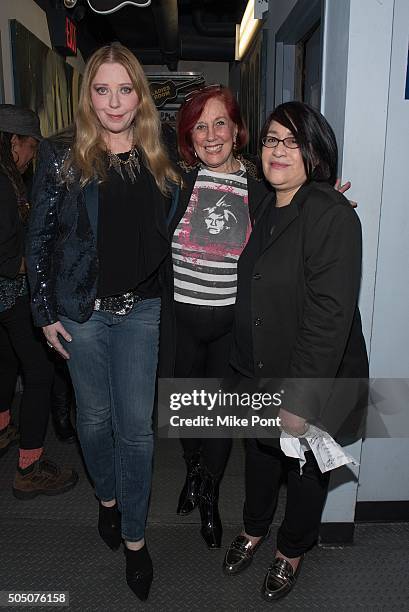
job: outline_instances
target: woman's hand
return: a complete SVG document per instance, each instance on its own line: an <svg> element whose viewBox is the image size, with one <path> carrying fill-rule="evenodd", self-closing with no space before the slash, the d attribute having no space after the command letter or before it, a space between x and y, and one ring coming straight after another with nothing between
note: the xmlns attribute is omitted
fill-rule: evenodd
<svg viewBox="0 0 409 612"><path fill-rule="evenodd" d="M289 412L282 408L281 408L278 415L280 419L280 428L286 433L292 436L297 437L301 437L305 434L308 429L307 421L303 418Z"/></svg>
<svg viewBox="0 0 409 612"><path fill-rule="evenodd" d="M65 359L69 359L69 354L63 347L59 340L58 335L59 333L67 342L71 342L72 339L60 321L54 323L43 327L43 332L46 338L48 346L54 349Z"/></svg>
<svg viewBox="0 0 409 612"><path fill-rule="evenodd" d="M351 186L351 182L349 181L348 181L342 185L341 184L341 180L342 179L338 178L335 183L334 188L338 191L343 194L348 190L349 190ZM349 200L350 204L353 208L357 208L357 202L353 201L354 200Z"/></svg>

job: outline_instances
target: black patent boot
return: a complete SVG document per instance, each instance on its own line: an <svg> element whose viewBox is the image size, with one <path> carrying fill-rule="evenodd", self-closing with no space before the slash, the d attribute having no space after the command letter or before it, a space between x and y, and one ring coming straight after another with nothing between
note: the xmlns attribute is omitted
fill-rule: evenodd
<svg viewBox="0 0 409 612"><path fill-rule="evenodd" d="M63 442L72 443L76 441L76 432L71 422L71 418L70 416L73 398L72 386L67 381L67 386L64 388L53 389L51 401L51 411L54 428L58 439Z"/></svg>
<svg viewBox="0 0 409 612"><path fill-rule="evenodd" d="M180 494L177 509L177 514L184 516L190 514L195 509L199 502L200 489L202 480L201 476L200 457L200 453L198 452L191 456L189 459L185 459L187 468L186 480Z"/></svg>
<svg viewBox="0 0 409 612"><path fill-rule="evenodd" d="M215 477L202 467L202 483L199 504L201 520L201 528L200 532L209 549L216 549L221 547L222 531L222 526L218 508L219 490L219 478Z"/></svg>

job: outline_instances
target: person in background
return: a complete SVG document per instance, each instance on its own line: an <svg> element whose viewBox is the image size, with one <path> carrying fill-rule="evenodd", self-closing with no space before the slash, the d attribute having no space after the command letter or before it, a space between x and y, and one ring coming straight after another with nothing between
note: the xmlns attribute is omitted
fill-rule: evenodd
<svg viewBox="0 0 409 612"><path fill-rule="evenodd" d="M4 455L12 444L20 443L18 466L13 484L13 494L20 500L32 499L38 495L53 495L69 491L77 483L78 475L73 469L58 466L55 462L43 456L43 447L50 409L50 396L54 373L53 366L49 359L41 333L34 328L31 315L24 252L25 235L30 209L22 176L32 161L41 137L38 117L33 111L4 103L0 108L0 455ZM11 418L10 411L15 391L17 375L20 369L23 377L23 390L20 407L20 439Z"/></svg>
<svg viewBox="0 0 409 612"><path fill-rule="evenodd" d="M74 443L77 439L76 432L71 421L71 414L74 402L74 397L72 385L67 366L64 360L48 349L48 355L54 366L54 379L51 394L51 415L54 431L58 440L65 443ZM31 194L33 175L31 164L23 176L26 192L28 196L28 200L31 201Z"/></svg>
<svg viewBox="0 0 409 612"><path fill-rule="evenodd" d="M301 473L299 460L284 454L279 439L248 439L246 456L246 489L244 509L244 530L232 542L226 554L223 566L226 575L235 575L249 567L256 550L267 536L276 505L281 474L287 473L287 500L284 519L278 530L275 557L264 579L262 594L267 601L274 601L288 594L296 582L304 555L316 542L329 482L329 472L322 473L312 452L304 439L311 423L329 434L350 441L361 436L366 407L368 363L358 306L362 251L360 222L348 200L335 189L338 153L334 134L326 119L317 111L302 102L290 102L278 106L267 119L261 133L260 143L263 174L273 190L259 210L255 227L239 262L235 323L231 365L250 386L256 378L281 379L279 388L284 390L279 416L284 435L300 438L306 460Z"/></svg>
<svg viewBox="0 0 409 612"><path fill-rule="evenodd" d="M38 167L34 180L32 217L28 236L27 263L32 293L32 308L35 324L42 328L49 345L66 359L74 387L77 407L77 431L87 467L94 484L99 506L98 531L106 545L116 551L124 538L127 585L141 601L147 599L153 577L153 566L145 541L145 526L151 485L153 444L152 420L158 352L161 298L166 280L164 266L170 246L166 221L171 207L172 191L176 194L180 178L169 161L160 137L160 122L143 69L131 51L116 42L97 50L86 63L73 135L43 142L40 147Z"/></svg>

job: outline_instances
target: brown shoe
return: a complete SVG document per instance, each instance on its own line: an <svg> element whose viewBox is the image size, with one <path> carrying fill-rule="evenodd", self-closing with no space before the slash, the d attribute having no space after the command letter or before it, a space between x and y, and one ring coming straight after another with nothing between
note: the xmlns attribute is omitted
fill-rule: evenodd
<svg viewBox="0 0 409 612"><path fill-rule="evenodd" d="M52 461L43 457L24 470L18 468L14 479L13 488L13 493L16 498L22 500L32 499L39 495L58 495L66 492L73 488L78 480L78 476L77 472L70 468L64 466L60 467Z"/></svg>
<svg viewBox="0 0 409 612"><path fill-rule="evenodd" d="M2 457L9 449L13 445L18 443L19 439L19 434L17 428L14 424L10 423L6 428L4 428L0 434L0 457Z"/></svg>

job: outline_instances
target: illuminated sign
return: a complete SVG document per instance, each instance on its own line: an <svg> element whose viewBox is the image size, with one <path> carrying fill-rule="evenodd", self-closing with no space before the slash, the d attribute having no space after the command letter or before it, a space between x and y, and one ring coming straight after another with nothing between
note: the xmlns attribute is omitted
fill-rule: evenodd
<svg viewBox="0 0 409 612"><path fill-rule="evenodd" d="M65 10L59 9L48 8L46 12L51 43L53 48L57 50L61 55L68 56L77 56L77 27L73 20L68 17Z"/></svg>
<svg viewBox="0 0 409 612"><path fill-rule="evenodd" d="M77 55L77 45L76 26L66 15L65 22L65 35L66 33L65 40L67 49L71 51L72 55Z"/></svg>

